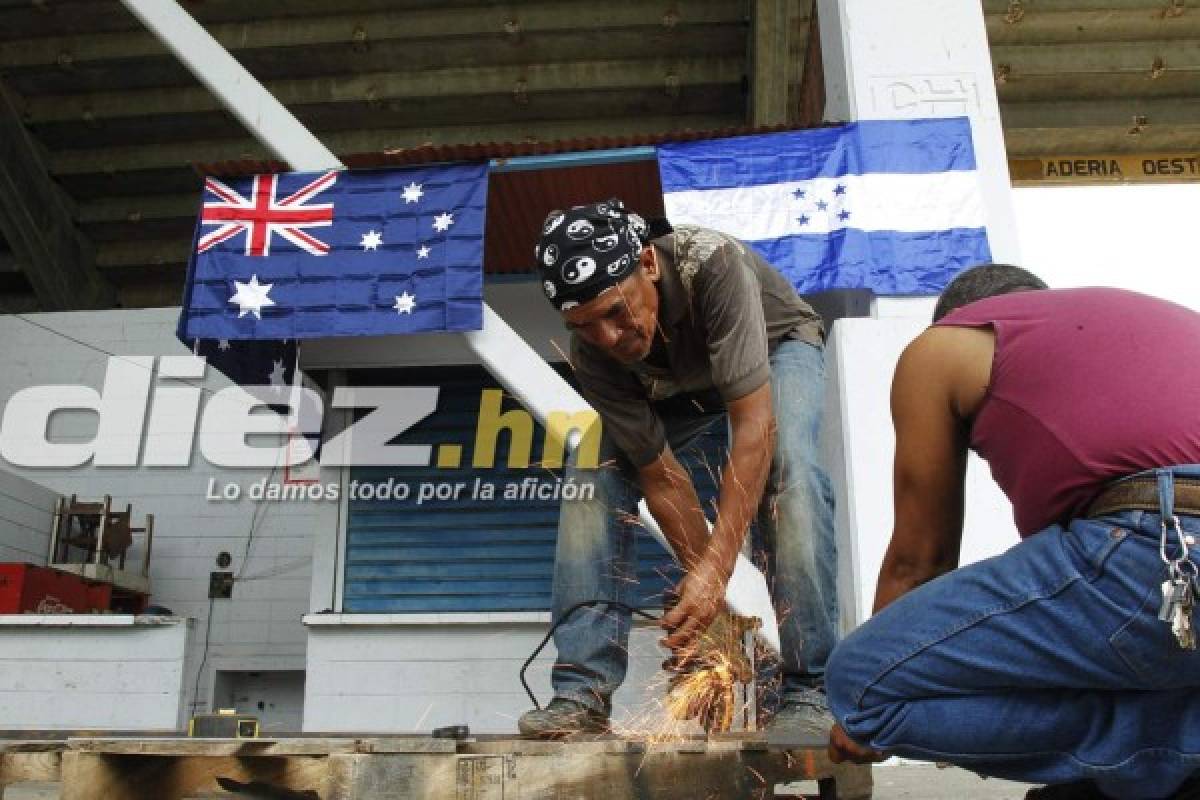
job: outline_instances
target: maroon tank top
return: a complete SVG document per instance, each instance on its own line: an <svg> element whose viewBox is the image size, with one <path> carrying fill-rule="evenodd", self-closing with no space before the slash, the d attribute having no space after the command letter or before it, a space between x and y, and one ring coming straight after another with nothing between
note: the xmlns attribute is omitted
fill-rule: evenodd
<svg viewBox="0 0 1200 800"><path fill-rule="evenodd" d="M1021 292L982 300L949 313L938 325L994 328L996 341L990 385L972 426L970 446L989 463L994 479L1012 502L1020 535L1027 536L1078 513L1109 480L1156 467L1200 463L1200 314L1168 301L1117 289L1089 288Z"/></svg>

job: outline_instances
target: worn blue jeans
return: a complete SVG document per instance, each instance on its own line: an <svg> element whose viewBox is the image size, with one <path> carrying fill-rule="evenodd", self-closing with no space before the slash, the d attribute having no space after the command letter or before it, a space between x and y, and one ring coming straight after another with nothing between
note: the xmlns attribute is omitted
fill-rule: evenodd
<svg viewBox="0 0 1200 800"><path fill-rule="evenodd" d="M1200 764L1200 651L1182 651L1166 623L1157 620L1167 570L1159 554L1162 515L1131 510L1093 520L1075 519L1067 527L1053 526L1021 542L1002 555L951 572L899 598L846 638L830 657L827 680L830 702L836 718L854 740L899 756L954 763L987 775L1039 784L1094 780L1105 794L1124 800L1167 798ZM1200 517L1179 517L1182 529L1200 542ZM1166 474L1200 476L1200 466L1165 469ZM1174 543L1167 553L1176 558L1181 549Z"/></svg>
<svg viewBox="0 0 1200 800"><path fill-rule="evenodd" d="M784 340L771 355L771 386L778 427L770 474L757 517L760 540L772 564L768 576L780 622L784 693L821 685L828 656L836 641L836 546L833 527L833 497L828 478L819 462L818 440L824 394L823 349L798 341ZM553 588L554 619L579 602L602 599L630 604L636 579L635 522L640 494L634 470L604 436L598 469L581 469L569 464L568 473L577 483L594 482L594 498L561 503ZM606 606L578 609L553 635L559 655L551 676L556 696L575 700L597 710L609 712L611 697L626 676L630 613ZM671 448L677 452L714 424L726 420L725 413L683 412L662 416Z"/></svg>

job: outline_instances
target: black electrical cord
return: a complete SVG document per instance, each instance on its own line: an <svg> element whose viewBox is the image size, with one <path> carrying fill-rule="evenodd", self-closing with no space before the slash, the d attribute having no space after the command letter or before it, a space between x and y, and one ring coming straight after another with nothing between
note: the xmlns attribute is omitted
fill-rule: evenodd
<svg viewBox="0 0 1200 800"><path fill-rule="evenodd" d="M599 599L594 599L578 603L566 610L552 625L545 637L521 667L519 674L520 680L535 709L542 710L536 698L525 677L527 669L540 654L552 637L555 631L577 611L582 608L592 606L605 605L630 612L632 614L653 622L661 621L661 617L656 616L641 608L637 608L621 602Z"/></svg>
<svg viewBox="0 0 1200 800"><path fill-rule="evenodd" d="M211 641L212 623L215 602L214 598L210 597L210 601L206 624L206 629L201 662L196 674L191 703L192 714L193 716L197 713L200 702L198 695L201 680L207 661Z"/></svg>

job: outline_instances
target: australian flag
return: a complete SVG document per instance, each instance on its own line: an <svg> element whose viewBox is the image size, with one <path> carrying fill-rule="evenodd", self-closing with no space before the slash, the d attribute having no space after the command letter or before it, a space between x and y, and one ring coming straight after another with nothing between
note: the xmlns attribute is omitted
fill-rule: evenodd
<svg viewBox="0 0 1200 800"><path fill-rule="evenodd" d="M291 341L308 338L479 330L482 324L482 260L487 181L487 164L456 164L411 169L258 175L233 180L207 179L188 272L178 333L183 342L256 340Z"/></svg>

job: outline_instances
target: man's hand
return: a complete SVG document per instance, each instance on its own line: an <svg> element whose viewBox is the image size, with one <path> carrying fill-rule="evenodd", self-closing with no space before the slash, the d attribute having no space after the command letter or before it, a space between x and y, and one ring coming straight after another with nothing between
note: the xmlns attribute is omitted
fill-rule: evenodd
<svg viewBox="0 0 1200 800"><path fill-rule="evenodd" d="M832 762L838 764L848 761L859 764L874 763L885 760L888 756L882 752L858 745L845 732L840 725L835 724L831 730L827 752Z"/></svg>
<svg viewBox="0 0 1200 800"><path fill-rule="evenodd" d="M682 653L686 661L687 652L698 637L707 630L724 606L726 588L731 572L716 564L710 556L700 560L681 582L677 589L680 601L665 614L660 625L670 633L661 643L676 653Z"/></svg>

